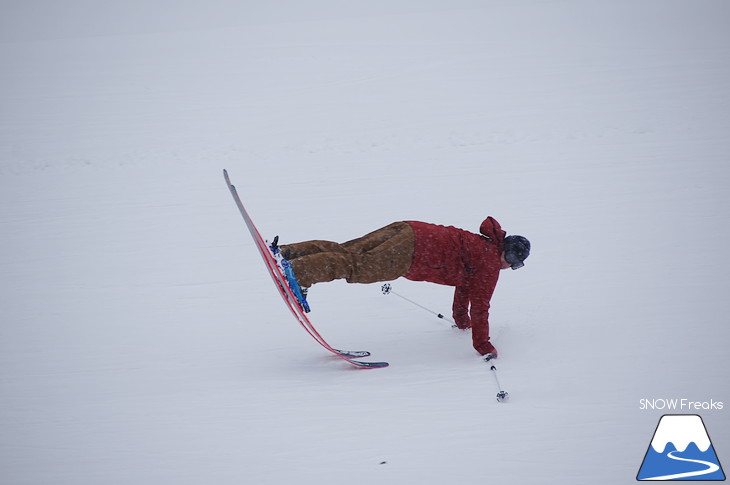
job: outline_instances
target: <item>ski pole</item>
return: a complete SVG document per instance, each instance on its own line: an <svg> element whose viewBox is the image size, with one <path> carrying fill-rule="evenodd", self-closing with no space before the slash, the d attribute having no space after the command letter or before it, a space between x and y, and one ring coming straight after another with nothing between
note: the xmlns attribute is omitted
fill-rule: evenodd
<svg viewBox="0 0 730 485"><path fill-rule="evenodd" d="M388 282L381 287L381 290L384 295L393 294L430 313L450 323L454 326L456 325L455 322L450 319L442 314L434 311L419 304L403 296L392 290L392 287Z"/></svg>
<svg viewBox="0 0 730 485"><path fill-rule="evenodd" d="M490 365L490 369L493 374L498 388L498 392L496 396L498 402L503 402L508 399L509 394L502 389L497 373L497 369L495 365L491 362L496 356L493 354L487 354L484 360Z"/></svg>
<svg viewBox="0 0 730 485"><path fill-rule="evenodd" d="M451 323L456 328L455 322L442 314L436 312L393 291L391 284L387 283L381 287L382 292L384 295L393 294L409 302L414 305L435 315L439 318ZM496 358L496 354L490 353L484 356L484 361L490 364L490 369L494 377L498 390L496 397L498 402L503 402L507 400L509 395L508 393L502 389L498 376L496 367L493 363L492 360Z"/></svg>

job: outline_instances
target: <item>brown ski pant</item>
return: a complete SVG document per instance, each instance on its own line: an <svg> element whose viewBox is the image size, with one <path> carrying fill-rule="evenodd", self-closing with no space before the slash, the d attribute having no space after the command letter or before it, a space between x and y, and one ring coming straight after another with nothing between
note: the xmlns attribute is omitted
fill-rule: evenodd
<svg viewBox="0 0 730 485"><path fill-rule="evenodd" d="M328 282L337 279L344 279L351 283L370 283L393 280L407 273L413 261L415 242L415 235L411 226L405 222L396 222L356 239L341 244L329 241L316 240L279 246L283 256L291 261L295 276L302 287L310 287L313 283Z"/></svg>

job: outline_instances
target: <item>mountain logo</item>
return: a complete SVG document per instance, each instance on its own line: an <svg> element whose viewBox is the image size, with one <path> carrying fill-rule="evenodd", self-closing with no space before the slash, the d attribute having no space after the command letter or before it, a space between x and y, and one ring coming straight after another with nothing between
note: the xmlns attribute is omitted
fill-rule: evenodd
<svg viewBox="0 0 730 485"><path fill-rule="evenodd" d="M722 481L726 478L702 419L699 415L668 415L661 416L636 478L640 481L647 480L661 481L676 480L697 480Z"/></svg>

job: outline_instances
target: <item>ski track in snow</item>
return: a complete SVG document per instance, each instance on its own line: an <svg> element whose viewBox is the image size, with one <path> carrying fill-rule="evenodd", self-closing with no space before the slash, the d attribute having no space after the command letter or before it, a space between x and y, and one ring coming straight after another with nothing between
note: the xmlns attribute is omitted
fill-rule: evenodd
<svg viewBox="0 0 730 485"><path fill-rule="evenodd" d="M266 2L139 0L96 6L93 2L36 0L7 4L0 15L0 388L0 482L12 484L317 484L341 476L378 484L443 483L615 484L632 482L661 411L639 411L641 398L682 398L730 402L727 385L730 291L727 251L730 174L730 4L719 0L514 1L450 0L370 2L355 6L326 0ZM370 350L388 369L359 371L327 354L298 327L276 293L219 174L226 167L264 238L348 240L397 220L416 219L475 230L491 214L510 232L529 237L534 249L524 269L502 273L490 310L492 338L500 352L499 378L511 400L497 404L494 378L471 347L470 336L401 299L383 296L378 285L317 284L309 294L312 322L333 347ZM453 300L451 288L399 280L392 283L396 292L447 316ZM726 411L702 410L719 457L730 448Z"/></svg>
<svg viewBox="0 0 730 485"><path fill-rule="evenodd" d="M642 480L651 480L662 481L680 479L684 478L685 479L704 475L712 473L720 469L720 467L713 463L701 460L690 459L674 456L677 451L674 451L667 454L669 458L680 461L696 463L709 467L703 470L667 475L649 478Z"/></svg>

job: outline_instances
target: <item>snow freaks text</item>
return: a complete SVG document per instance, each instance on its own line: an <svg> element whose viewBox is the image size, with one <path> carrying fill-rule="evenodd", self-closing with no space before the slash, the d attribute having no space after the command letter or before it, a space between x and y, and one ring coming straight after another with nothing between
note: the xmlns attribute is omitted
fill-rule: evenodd
<svg viewBox="0 0 730 485"><path fill-rule="evenodd" d="M642 398L639 402L639 406L640 410L659 410L682 411L717 410L722 410L724 406L724 402L711 400L707 401L695 401L683 398L679 399L667 399L663 398L655 399L650 399Z"/></svg>

